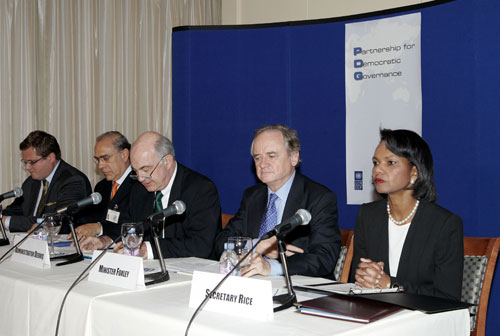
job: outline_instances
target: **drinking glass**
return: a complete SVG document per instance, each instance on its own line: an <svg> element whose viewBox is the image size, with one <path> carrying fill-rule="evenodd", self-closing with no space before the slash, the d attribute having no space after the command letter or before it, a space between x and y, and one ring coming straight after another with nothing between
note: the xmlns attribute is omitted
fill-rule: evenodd
<svg viewBox="0 0 500 336"><path fill-rule="evenodd" d="M57 235L59 232L61 228L61 221L59 217L53 215L49 215L45 217L45 221L44 226L48 233L48 241L50 249L50 255L51 257L55 256L54 239Z"/></svg>
<svg viewBox="0 0 500 336"><path fill-rule="evenodd" d="M124 247L124 254L134 256L139 256L139 249L141 245L143 240L144 228L142 223L123 223L121 229L121 234L122 240Z"/></svg>
<svg viewBox="0 0 500 336"><path fill-rule="evenodd" d="M238 260L244 257L246 253L252 249L252 245L253 243L251 238L247 237L229 237L228 240L228 247L233 249L236 254L238 256ZM251 255L250 255L243 261L242 261L238 268L238 271L245 267L250 263Z"/></svg>

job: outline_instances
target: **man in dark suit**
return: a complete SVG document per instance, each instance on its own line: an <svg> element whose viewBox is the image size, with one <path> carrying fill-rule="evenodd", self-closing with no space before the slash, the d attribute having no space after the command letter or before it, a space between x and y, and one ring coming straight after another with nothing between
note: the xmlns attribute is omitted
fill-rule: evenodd
<svg viewBox="0 0 500 336"><path fill-rule="evenodd" d="M282 221L294 215L298 209L306 209L311 213L312 219L309 224L300 226L286 235L288 263L290 273L314 276L331 277L339 254L341 237L337 223L337 208L335 194L323 186L309 179L295 170L300 160L300 142L296 131L282 125L263 126L255 132L251 151L260 183L244 191L240 208L235 216L217 236L215 247L216 254L220 255L229 237L237 236L260 237ZM267 275L278 275L283 273L282 267L277 258L276 236L260 242L250 264L241 271L244 276L250 276L258 274Z"/></svg>
<svg viewBox="0 0 500 336"><path fill-rule="evenodd" d="M53 213L58 209L84 198L92 192L89 180L84 174L61 159L61 153L59 145L55 137L45 132L37 130L30 133L20 144L20 148L22 156L22 163L30 175L22 184L23 196L18 198L3 211L2 223L12 232L25 232L31 229L36 222L44 213ZM74 217L76 223L80 223L81 217L76 213ZM62 233L68 230L64 227Z"/></svg>
<svg viewBox="0 0 500 336"><path fill-rule="evenodd" d="M155 132L146 132L139 136L131 150L131 163L138 181L132 188L130 198L129 218L133 221L142 221L152 214L167 207L177 200L181 200L187 205L184 214L171 216L160 222L160 247L165 258L174 257L187 257L192 256L206 258L210 256L216 234L221 225L220 212L220 202L215 184L208 178L176 162L174 148L169 139ZM157 257L157 253L151 246L150 242L146 241L140 248L140 255L147 258ZM120 242L114 250L122 251Z"/></svg>
<svg viewBox="0 0 500 336"><path fill-rule="evenodd" d="M130 177L132 170L130 164L130 144L125 136L116 131L110 131L97 136L94 151L94 158L98 168L106 178L96 184L94 191L99 192L102 196L102 200L99 204L92 207L90 213L87 217L89 219L89 223L79 226L75 229L79 240L82 242L87 237L93 237L105 235L113 239L120 235L121 225L123 218L125 218L128 211L132 185L137 182Z"/></svg>

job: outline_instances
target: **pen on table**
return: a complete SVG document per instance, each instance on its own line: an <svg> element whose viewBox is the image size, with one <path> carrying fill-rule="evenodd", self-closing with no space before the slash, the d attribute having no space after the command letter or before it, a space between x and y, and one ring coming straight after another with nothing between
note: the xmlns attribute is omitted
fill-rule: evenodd
<svg viewBox="0 0 500 336"><path fill-rule="evenodd" d="M182 271L174 271L172 272L177 274L191 276L194 274L188 272Z"/></svg>
<svg viewBox="0 0 500 336"><path fill-rule="evenodd" d="M312 284L304 285L307 286L313 287L322 286L326 286L335 284L339 284L341 282L335 281L329 281L331 282L327 282Z"/></svg>
<svg viewBox="0 0 500 336"><path fill-rule="evenodd" d="M314 293L323 294L327 295L332 294L332 291L324 290L312 287L297 286L293 286L293 289L297 291L308 292Z"/></svg>

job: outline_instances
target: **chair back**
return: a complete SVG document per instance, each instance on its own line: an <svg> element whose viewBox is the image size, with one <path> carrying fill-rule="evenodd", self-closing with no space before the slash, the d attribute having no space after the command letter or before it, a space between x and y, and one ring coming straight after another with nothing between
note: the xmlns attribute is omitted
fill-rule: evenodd
<svg viewBox="0 0 500 336"><path fill-rule="evenodd" d="M462 287L462 301L478 305L469 308L471 319L470 323L472 336L485 336L487 310L491 286L500 245L500 238L490 238L464 237L464 265Z"/></svg>
<svg viewBox="0 0 500 336"><path fill-rule="evenodd" d="M348 281L349 272L351 265L352 261L353 249L353 229L340 229L341 233L341 247L339 255L334 271L334 277L337 281L346 282Z"/></svg>
<svg viewBox="0 0 500 336"><path fill-rule="evenodd" d="M229 214L223 213L221 214L222 218L222 229L224 229L228 223L234 216L233 214Z"/></svg>

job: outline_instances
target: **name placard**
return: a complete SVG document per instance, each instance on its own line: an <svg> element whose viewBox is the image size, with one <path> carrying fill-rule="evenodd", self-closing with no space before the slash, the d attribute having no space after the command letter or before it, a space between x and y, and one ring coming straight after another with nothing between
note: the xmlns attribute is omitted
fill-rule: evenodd
<svg viewBox="0 0 500 336"><path fill-rule="evenodd" d="M22 244L15 248L11 260L17 262L32 266L39 268L50 268L50 256L47 241L37 239L33 237L28 237ZM14 238L14 244L17 244L25 236L16 235Z"/></svg>
<svg viewBox="0 0 500 336"><path fill-rule="evenodd" d="M143 260L141 257L129 256L110 252L106 253L92 269L89 274L89 281L96 282L128 289L145 288L144 277ZM94 251L93 256L93 260L100 255L102 251Z"/></svg>
<svg viewBox="0 0 500 336"><path fill-rule="evenodd" d="M229 276L217 291L213 293L203 309L205 310L217 312L265 321L273 320L272 286L271 281L240 277L236 276ZM193 275L190 298L189 307L193 308L197 308L202 301L225 275L220 274L195 271Z"/></svg>

